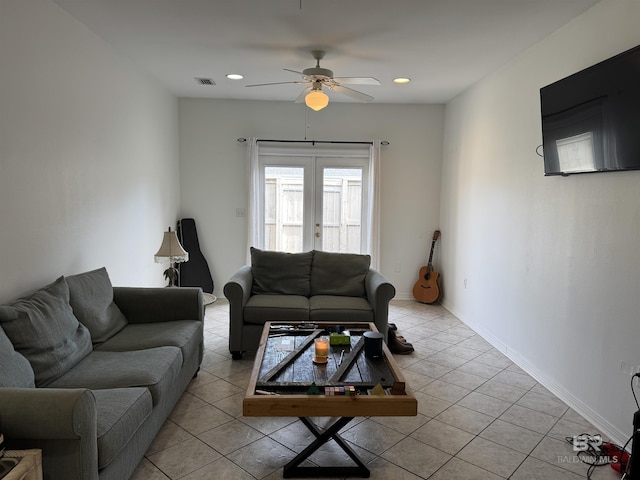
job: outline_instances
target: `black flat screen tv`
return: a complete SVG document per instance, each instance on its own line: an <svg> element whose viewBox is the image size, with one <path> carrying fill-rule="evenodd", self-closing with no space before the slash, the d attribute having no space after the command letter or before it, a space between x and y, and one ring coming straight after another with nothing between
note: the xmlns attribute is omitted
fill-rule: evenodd
<svg viewBox="0 0 640 480"><path fill-rule="evenodd" d="M567 175L581 173L640 169L640 45L540 89L544 166L544 175Z"/></svg>

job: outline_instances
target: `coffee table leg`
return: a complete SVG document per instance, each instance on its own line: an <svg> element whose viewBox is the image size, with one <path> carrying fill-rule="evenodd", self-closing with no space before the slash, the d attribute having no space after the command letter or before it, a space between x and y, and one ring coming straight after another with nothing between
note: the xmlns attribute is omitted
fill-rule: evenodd
<svg viewBox="0 0 640 480"><path fill-rule="evenodd" d="M349 445L338 435L339 430L351 421L354 417L342 417L332 424L327 430L323 431L319 430L313 422L304 416L299 418L317 438L284 467L283 472L283 478L338 477L355 477L370 478L370 471ZM332 438L343 449L356 464L358 466L328 467L301 467L300 464L319 448Z"/></svg>

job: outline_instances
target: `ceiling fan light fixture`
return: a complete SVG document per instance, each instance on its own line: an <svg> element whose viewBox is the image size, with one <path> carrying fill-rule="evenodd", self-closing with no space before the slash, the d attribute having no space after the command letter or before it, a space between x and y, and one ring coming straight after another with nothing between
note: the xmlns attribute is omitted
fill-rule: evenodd
<svg viewBox="0 0 640 480"><path fill-rule="evenodd" d="M302 90L296 98L294 103L300 103L304 100L307 106L313 110L318 111L326 107L329 102L328 96L322 92L323 85L330 89L332 92L345 95L359 102L372 102L374 97L343 85L381 85L380 81L372 77L333 77L333 71L320 67L320 61L324 56L325 52L320 50L315 50L311 53L317 61L315 67L304 69L302 72L285 68L284 70L303 76L301 80L293 81L276 82L246 85L246 87L255 87L271 85L294 84L306 84L308 86Z"/></svg>
<svg viewBox="0 0 640 480"><path fill-rule="evenodd" d="M305 99L305 103L307 106L315 111L321 110L327 106L329 102L329 97L325 93L320 90L315 89L306 95Z"/></svg>
<svg viewBox="0 0 640 480"><path fill-rule="evenodd" d="M393 82L397 84L405 84L411 82L411 79L407 77L398 77L393 79Z"/></svg>

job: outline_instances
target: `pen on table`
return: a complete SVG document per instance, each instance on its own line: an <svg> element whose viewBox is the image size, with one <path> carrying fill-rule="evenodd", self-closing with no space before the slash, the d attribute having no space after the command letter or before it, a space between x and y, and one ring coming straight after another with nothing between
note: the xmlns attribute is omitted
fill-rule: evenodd
<svg viewBox="0 0 640 480"><path fill-rule="evenodd" d="M255 390L256 395L278 395L278 393L274 392L267 391L258 389Z"/></svg>
<svg viewBox="0 0 640 480"><path fill-rule="evenodd" d="M344 350L342 350L340 356L338 364L338 366L340 366L343 360L344 354Z"/></svg>

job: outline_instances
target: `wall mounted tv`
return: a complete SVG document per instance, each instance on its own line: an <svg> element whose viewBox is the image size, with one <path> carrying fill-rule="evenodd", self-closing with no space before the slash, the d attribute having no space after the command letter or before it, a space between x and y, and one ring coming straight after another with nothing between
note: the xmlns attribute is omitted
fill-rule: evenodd
<svg viewBox="0 0 640 480"><path fill-rule="evenodd" d="M547 86L540 90L545 175L567 175L581 173L640 169L640 45Z"/></svg>

